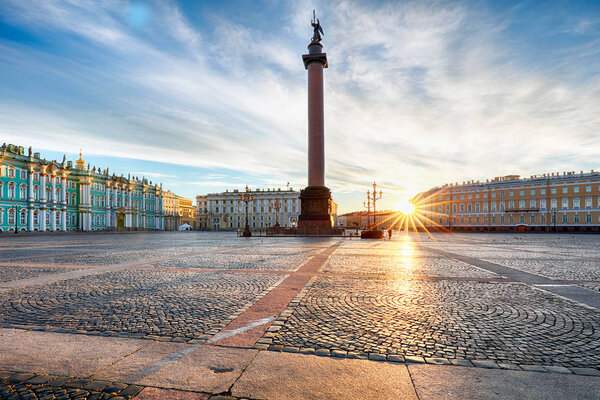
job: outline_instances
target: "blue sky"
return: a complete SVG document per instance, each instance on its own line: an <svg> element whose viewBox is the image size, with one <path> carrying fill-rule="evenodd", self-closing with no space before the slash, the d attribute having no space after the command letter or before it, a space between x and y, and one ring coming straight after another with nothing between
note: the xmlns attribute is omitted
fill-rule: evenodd
<svg viewBox="0 0 600 400"><path fill-rule="evenodd" d="M304 187L306 183L306 75L301 59L311 35L310 18L315 7L325 31L324 42L330 66L325 72L327 182L343 212L361 208L365 192L375 179L385 192L380 206L387 209L419 192L439 184L511 174L528 175L552 171L600 169L600 2L421 1L297 1L121 1L115 0L39 1L3 0L0 4L0 141L34 147L49 158L62 159L63 154L74 160L80 148L91 165L147 177L185 197L243 187Z"/></svg>

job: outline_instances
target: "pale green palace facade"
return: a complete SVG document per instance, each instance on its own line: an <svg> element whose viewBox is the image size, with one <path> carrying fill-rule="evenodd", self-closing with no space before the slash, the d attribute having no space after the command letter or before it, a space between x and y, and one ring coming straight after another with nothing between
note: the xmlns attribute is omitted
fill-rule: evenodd
<svg viewBox="0 0 600 400"><path fill-rule="evenodd" d="M109 170L91 169L80 156L74 167L71 161L56 162L42 159L39 153L32 153L30 147L26 155L23 147L4 144L0 149L0 232L15 231L59 231L78 230L83 231L123 229L128 230L164 230L162 185L154 184L146 179L110 175Z"/></svg>

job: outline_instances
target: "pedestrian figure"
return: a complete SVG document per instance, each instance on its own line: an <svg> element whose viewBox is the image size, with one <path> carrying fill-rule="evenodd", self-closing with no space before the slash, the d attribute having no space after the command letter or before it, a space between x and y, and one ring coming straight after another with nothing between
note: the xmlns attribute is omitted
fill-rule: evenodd
<svg viewBox="0 0 600 400"><path fill-rule="evenodd" d="M388 230L388 237L391 241L392 234L392 230L390 227Z"/></svg>

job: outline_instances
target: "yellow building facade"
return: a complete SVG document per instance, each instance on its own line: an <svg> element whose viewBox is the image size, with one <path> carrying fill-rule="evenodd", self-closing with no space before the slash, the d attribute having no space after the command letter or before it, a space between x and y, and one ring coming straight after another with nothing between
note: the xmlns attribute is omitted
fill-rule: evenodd
<svg viewBox="0 0 600 400"><path fill-rule="evenodd" d="M417 227L432 230L526 231L600 231L600 172L595 171L585 172L573 172L551 173L522 178L518 175L511 175L495 178L484 182L474 181L445 185L420 193L411 200L416 208Z"/></svg>
<svg viewBox="0 0 600 400"><path fill-rule="evenodd" d="M196 215L196 210L191 199L184 198L175 194L169 190L163 193L163 206L165 230L177 230L182 225L186 223L196 230L198 226L198 221Z"/></svg>

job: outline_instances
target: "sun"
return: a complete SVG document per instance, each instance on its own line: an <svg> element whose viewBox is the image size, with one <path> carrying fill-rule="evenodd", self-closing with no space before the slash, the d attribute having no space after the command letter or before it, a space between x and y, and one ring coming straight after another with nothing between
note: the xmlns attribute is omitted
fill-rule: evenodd
<svg viewBox="0 0 600 400"><path fill-rule="evenodd" d="M415 210L415 208L413 204L408 201L404 201L396 203L396 209L403 213L404 214L408 215L412 214Z"/></svg>

